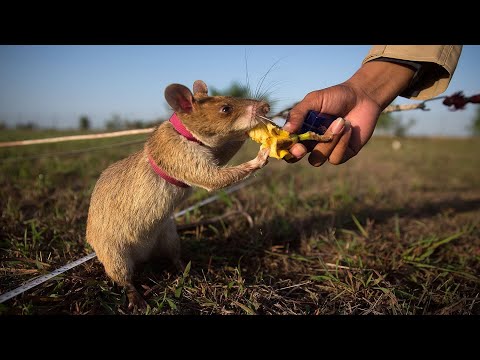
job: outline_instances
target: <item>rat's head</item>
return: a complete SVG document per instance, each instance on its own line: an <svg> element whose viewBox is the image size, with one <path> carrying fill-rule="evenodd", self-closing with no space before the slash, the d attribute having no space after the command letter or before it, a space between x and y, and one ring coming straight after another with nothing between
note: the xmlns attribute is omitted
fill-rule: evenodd
<svg viewBox="0 0 480 360"><path fill-rule="evenodd" d="M171 84L165 90L165 97L168 103L176 113L188 130L199 140L203 143L212 147L216 147L230 141L238 141L248 139L247 132L261 122L257 116L264 116L269 112L270 108L268 103L261 101L250 99L237 98L228 96L208 96L208 89L206 84L200 80L196 80L193 86L193 93L185 86L178 84Z"/></svg>

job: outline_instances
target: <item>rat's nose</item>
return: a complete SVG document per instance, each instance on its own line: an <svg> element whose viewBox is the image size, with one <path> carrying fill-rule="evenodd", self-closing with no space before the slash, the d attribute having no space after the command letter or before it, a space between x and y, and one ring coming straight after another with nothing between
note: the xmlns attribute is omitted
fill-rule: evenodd
<svg viewBox="0 0 480 360"><path fill-rule="evenodd" d="M268 103L262 102L258 108L258 113L263 116L266 116L270 110L270 107Z"/></svg>

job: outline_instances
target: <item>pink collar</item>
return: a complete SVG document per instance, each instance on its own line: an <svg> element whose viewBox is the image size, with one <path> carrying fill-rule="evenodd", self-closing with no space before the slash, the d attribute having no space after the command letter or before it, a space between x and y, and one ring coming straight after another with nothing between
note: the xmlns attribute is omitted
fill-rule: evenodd
<svg viewBox="0 0 480 360"><path fill-rule="evenodd" d="M183 124L180 119L175 112L174 112L169 120L172 124L176 131L186 138L187 139L201 144L201 142L193 136L193 135Z"/></svg>
<svg viewBox="0 0 480 360"><path fill-rule="evenodd" d="M193 135L183 124L177 115L174 112L169 120L172 124L176 131L190 141L193 141L201 144L201 142L193 136ZM149 153L148 156L148 160L152 168L157 174L168 182L174 185L184 188L188 188L190 186L170 176L157 165Z"/></svg>
<svg viewBox="0 0 480 360"><path fill-rule="evenodd" d="M186 188L190 187L190 186L170 176L157 165L149 153L148 156L148 160L152 168L157 174L168 182L179 187Z"/></svg>

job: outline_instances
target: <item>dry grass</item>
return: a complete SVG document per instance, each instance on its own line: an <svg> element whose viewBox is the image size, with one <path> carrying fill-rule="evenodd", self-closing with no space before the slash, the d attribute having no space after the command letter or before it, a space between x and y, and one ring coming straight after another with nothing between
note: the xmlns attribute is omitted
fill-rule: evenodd
<svg viewBox="0 0 480 360"><path fill-rule="evenodd" d="M476 152L480 145L480 139L403 139L401 151L394 151L389 138L374 138L358 157L341 166L324 165L317 170L304 161L292 165L273 159L257 176L262 180L178 219L183 246L183 260L189 264L183 273L176 272L169 263L147 264L139 271L137 282L150 306L147 314L480 314L480 158ZM6 292L35 276L45 273L91 252L83 240L90 193L100 172L110 163L139 148L137 144L73 156L57 157L2 162L0 180L0 292ZM44 284L0 305L2 314L127 314L125 293L107 279L98 260L94 259ZM76 149L125 141L117 140L56 144L0 151L0 158ZM254 156L259 146L251 141L234 161L239 162ZM208 196L207 192L199 190L182 208Z"/></svg>

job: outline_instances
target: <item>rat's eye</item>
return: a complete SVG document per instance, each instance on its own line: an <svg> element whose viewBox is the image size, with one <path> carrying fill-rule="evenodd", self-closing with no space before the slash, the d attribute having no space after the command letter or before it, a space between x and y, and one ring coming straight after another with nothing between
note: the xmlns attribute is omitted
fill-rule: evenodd
<svg viewBox="0 0 480 360"><path fill-rule="evenodd" d="M221 107L220 111L223 113L229 113L231 112L233 108L232 107L228 105L225 105Z"/></svg>

